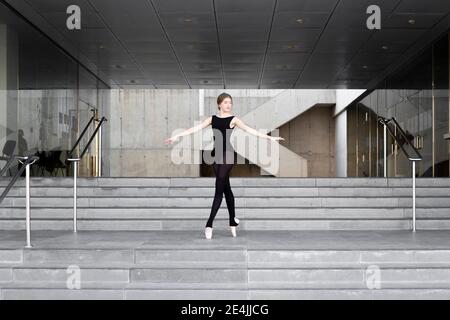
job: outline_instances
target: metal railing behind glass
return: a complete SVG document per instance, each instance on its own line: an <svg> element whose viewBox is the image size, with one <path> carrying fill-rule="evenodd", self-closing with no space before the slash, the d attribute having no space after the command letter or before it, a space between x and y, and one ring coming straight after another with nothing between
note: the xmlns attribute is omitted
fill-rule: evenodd
<svg viewBox="0 0 450 320"><path fill-rule="evenodd" d="M79 137L70 151L68 157L72 157L72 155L74 151L78 145L81 141L81 140L85 134L87 130L91 124L94 120L95 119L95 115L93 115L90 119L88 123L86 125ZM95 109L90 110L93 111L95 111Z"/></svg>
<svg viewBox="0 0 450 320"><path fill-rule="evenodd" d="M103 123L108 120L104 117L102 117L99 122L96 128L92 134L88 142L81 153L78 157L73 157L72 153L75 149L74 147L72 151L69 155L68 161L73 163L74 190L73 197L73 228L74 232L77 232L77 183L78 167L78 163L84 156L97 133L99 134L99 148L100 152L99 157L99 161L101 164L101 151L102 147L101 143L101 130ZM82 135L84 135L85 129L79 139L80 140ZM90 124L91 120L89 123Z"/></svg>
<svg viewBox="0 0 450 320"><path fill-rule="evenodd" d="M10 190L14 185L18 178L22 174L25 169L26 173L26 230L27 242L26 247L31 249L31 234L30 211L30 166L40 158L36 156L21 156L15 155L10 158L7 163L1 171L0 176L2 176L13 164L14 160L18 160L22 165L16 173L14 174L3 192L0 197L0 204L4 200Z"/></svg>
<svg viewBox="0 0 450 320"><path fill-rule="evenodd" d="M394 117L388 119L379 115L378 119L384 126L384 175L386 178L387 157L386 153L387 147L386 130L388 130L390 134L399 146L405 155L412 164L412 191L413 195L412 204L413 205L412 212L412 231L415 232L416 230L416 186L415 182L416 172L416 161L421 161L423 158L419 151L417 149L409 140L406 134L397 121ZM399 140L397 136L389 126L389 122L393 122L403 138L406 143L411 147L415 154L416 155L410 155L403 146L403 142Z"/></svg>

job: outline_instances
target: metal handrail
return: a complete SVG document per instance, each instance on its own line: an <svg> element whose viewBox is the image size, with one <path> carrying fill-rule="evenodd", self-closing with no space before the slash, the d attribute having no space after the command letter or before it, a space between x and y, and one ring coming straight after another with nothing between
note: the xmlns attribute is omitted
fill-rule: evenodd
<svg viewBox="0 0 450 320"><path fill-rule="evenodd" d="M0 176L3 176L4 172L9 168L14 160L25 160L24 164L14 175L11 179L4 191L2 193L0 197L0 205L2 202L5 198L10 190L17 180L20 175L21 177L21 175L25 169L26 165L31 164L32 164L40 158L37 156L23 156L13 155L8 161L8 162L2 170Z"/></svg>
<svg viewBox="0 0 450 320"><path fill-rule="evenodd" d="M16 157L18 156L11 156L8 160L7 162L0 172L0 177L3 176L4 173L10 168L12 164L17 158ZM1 204L1 200L0 202Z"/></svg>
<svg viewBox="0 0 450 320"><path fill-rule="evenodd" d="M416 185L415 181L416 175L416 161L421 161L423 158L419 151L417 149L408 139L405 132L395 118L395 117L388 119L379 115L378 121L384 125L384 172L386 178L386 166L387 162L386 157L387 142L386 135L386 129L389 130L389 133L400 147L408 159L408 160L412 162L412 188L413 198L412 200L413 204L412 227L412 231L415 232L416 230ZM391 121L395 124L407 144L409 144L416 154L416 157L411 156L405 149L395 134L392 130L388 125Z"/></svg>
<svg viewBox="0 0 450 320"><path fill-rule="evenodd" d="M108 120L104 117L102 117L99 122L96 128L92 134L87 144L80 155L78 157L74 157L70 154L71 157L66 160L73 163L73 175L74 179L73 208L73 228L74 232L77 232L77 181L78 163L83 157L87 151L95 136L99 131L99 137L100 141L99 143L101 151L101 128L103 123ZM95 120L98 121L98 119Z"/></svg>
<svg viewBox="0 0 450 320"><path fill-rule="evenodd" d="M103 123L104 122L108 120L104 117L102 117L99 122L96 128L90 138L87 144L82 152L79 157L81 159L84 155L89 147L96 134L101 127Z"/></svg>
<svg viewBox="0 0 450 320"><path fill-rule="evenodd" d="M85 127L77 140L72 148L69 153L69 157L71 157L73 152L81 141L81 140L86 132L91 123L94 121L95 117L94 114L90 119L86 126Z"/></svg>
<svg viewBox="0 0 450 320"><path fill-rule="evenodd" d="M24 170L26 170L26 230L27 242L26 247L31 249L31 234L30 211L30 165L39 160L39 156L20 156L14 155L16 156L11 157L8 162L4 169L12 164L13 159L18 159L22 164L21 168L15 174L5 189L0 197L0 203L2 202L10 190ZM5 170L2 170L3 174Z"/></svg>

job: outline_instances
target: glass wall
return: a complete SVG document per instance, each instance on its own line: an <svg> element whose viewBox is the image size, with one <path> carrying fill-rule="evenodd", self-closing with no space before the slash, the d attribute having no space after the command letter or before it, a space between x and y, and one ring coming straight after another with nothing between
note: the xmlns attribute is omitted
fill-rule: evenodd
<svg viewBox="0 0 450 320"><path fill-rule="evenodd" d="M0 167L4 166L8 158L14 155L36 155L41 158L32 168L31 175L36 176L68 176L71 170L66 161L69 153L92 115L99 115L103 104L101 91L109 89L101 81L68 55L40 32L0 3L0 146L3 156L0 162ZM96 158L98 153L98 143L93 143L80 165L80 176L92 176L97 174ZM75 155L82 151L94 129L95 123L92 123L74 154ZM20 166L17 162L6 174L13 175Z"/></svg>
<svg viewBox="0 0 450 320"><path fill-rule="evenodd" d="M348 144L349 148L348 159L348 175L362 177L384 177L384 125L378 121L380 117L390 118L394 117L398 122L398 126L392 121L388 124L386 167L388 177L411 177L411 164L401 147L411 156L415 156L414 151L407 142L407 140L418 150L422 157L416 167L416 175L426 177L449 177L449 107L449 35L445 34L441 37L411 62L390 76L376 89L348 109ZM406 139L401 135L400 130L405 131ZM398 144L392 135L400 139ZM389 128L394 134L389 134Z"/></svg>

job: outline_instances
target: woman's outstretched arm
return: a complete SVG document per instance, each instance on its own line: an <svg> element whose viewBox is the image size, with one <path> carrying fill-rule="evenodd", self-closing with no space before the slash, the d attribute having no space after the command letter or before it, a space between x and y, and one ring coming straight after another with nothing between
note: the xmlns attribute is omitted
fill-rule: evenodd
<svg viewBox="0 0 450 320"><path fill-rule="evenodd" d="M210 116L201 123L173 136L165 140L164 143L170 143L168 144L175 142L179 137L188 135L193 133L206 127L211 124L212 118L212 116Z"/></svg>
<svg viewBox="0 0 450 320"><path fill-rule="evenodd" d="M233 120L231 121L235 123L236 127L237 126L243 130L247 132L256 136L257 136L269 139L273 141L280 140L285 140L284 138L280 137L270 136L262 133L248 126L240 119L236 117L235 116Z"/></svg>

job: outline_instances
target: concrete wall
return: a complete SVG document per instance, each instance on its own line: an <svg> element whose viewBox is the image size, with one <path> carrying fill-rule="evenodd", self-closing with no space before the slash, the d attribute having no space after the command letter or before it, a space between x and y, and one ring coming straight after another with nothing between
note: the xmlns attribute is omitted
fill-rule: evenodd
<svg viewBox="0 0 450 320"><path fill-rule="evenodd" d="M167 145L163 143L166 138L174 134L174 130L185 129L192 127L213 114L218 114L216 99L221 92L228 92L233 98L233 114L240 116L245 114L285 90L263 90L241 89L220 90L210 89L201 91L196 89L129 89L123 90L113 89L111 93L110 112L105 114L109 121L105 130L103 154L105 164L103 171L103 176L134 176L167 177L171 176L192 177L213 174L207 170L201 170L200 163L188 164L178 164L173 162L171 156L173 145ZM249 165L241 165L248 168L241 168L234 170L241 175L255 175L256 167ZM200 156L200 151L184 149L185 152L191 152L191 157ZM203 104L199 99L199 92L204 98Z"/></svg>
<svg viewBox="0 0 450 320"><path fill-rule="evenodd" d="M347 110L345 110L338 114L335 118L335 153L336 177L347 177L347 156L348 158L347 149Z"/></svg>
<svg viewBox="0 0 450 320"><path fill-rule="evenodd" d="M279 128L279 132L280 136L286 139L280 143L284 146L308 160L308 177L334 177L336 169L335 166L335 122L332 116L333 107L315 106Z"/></svg>

